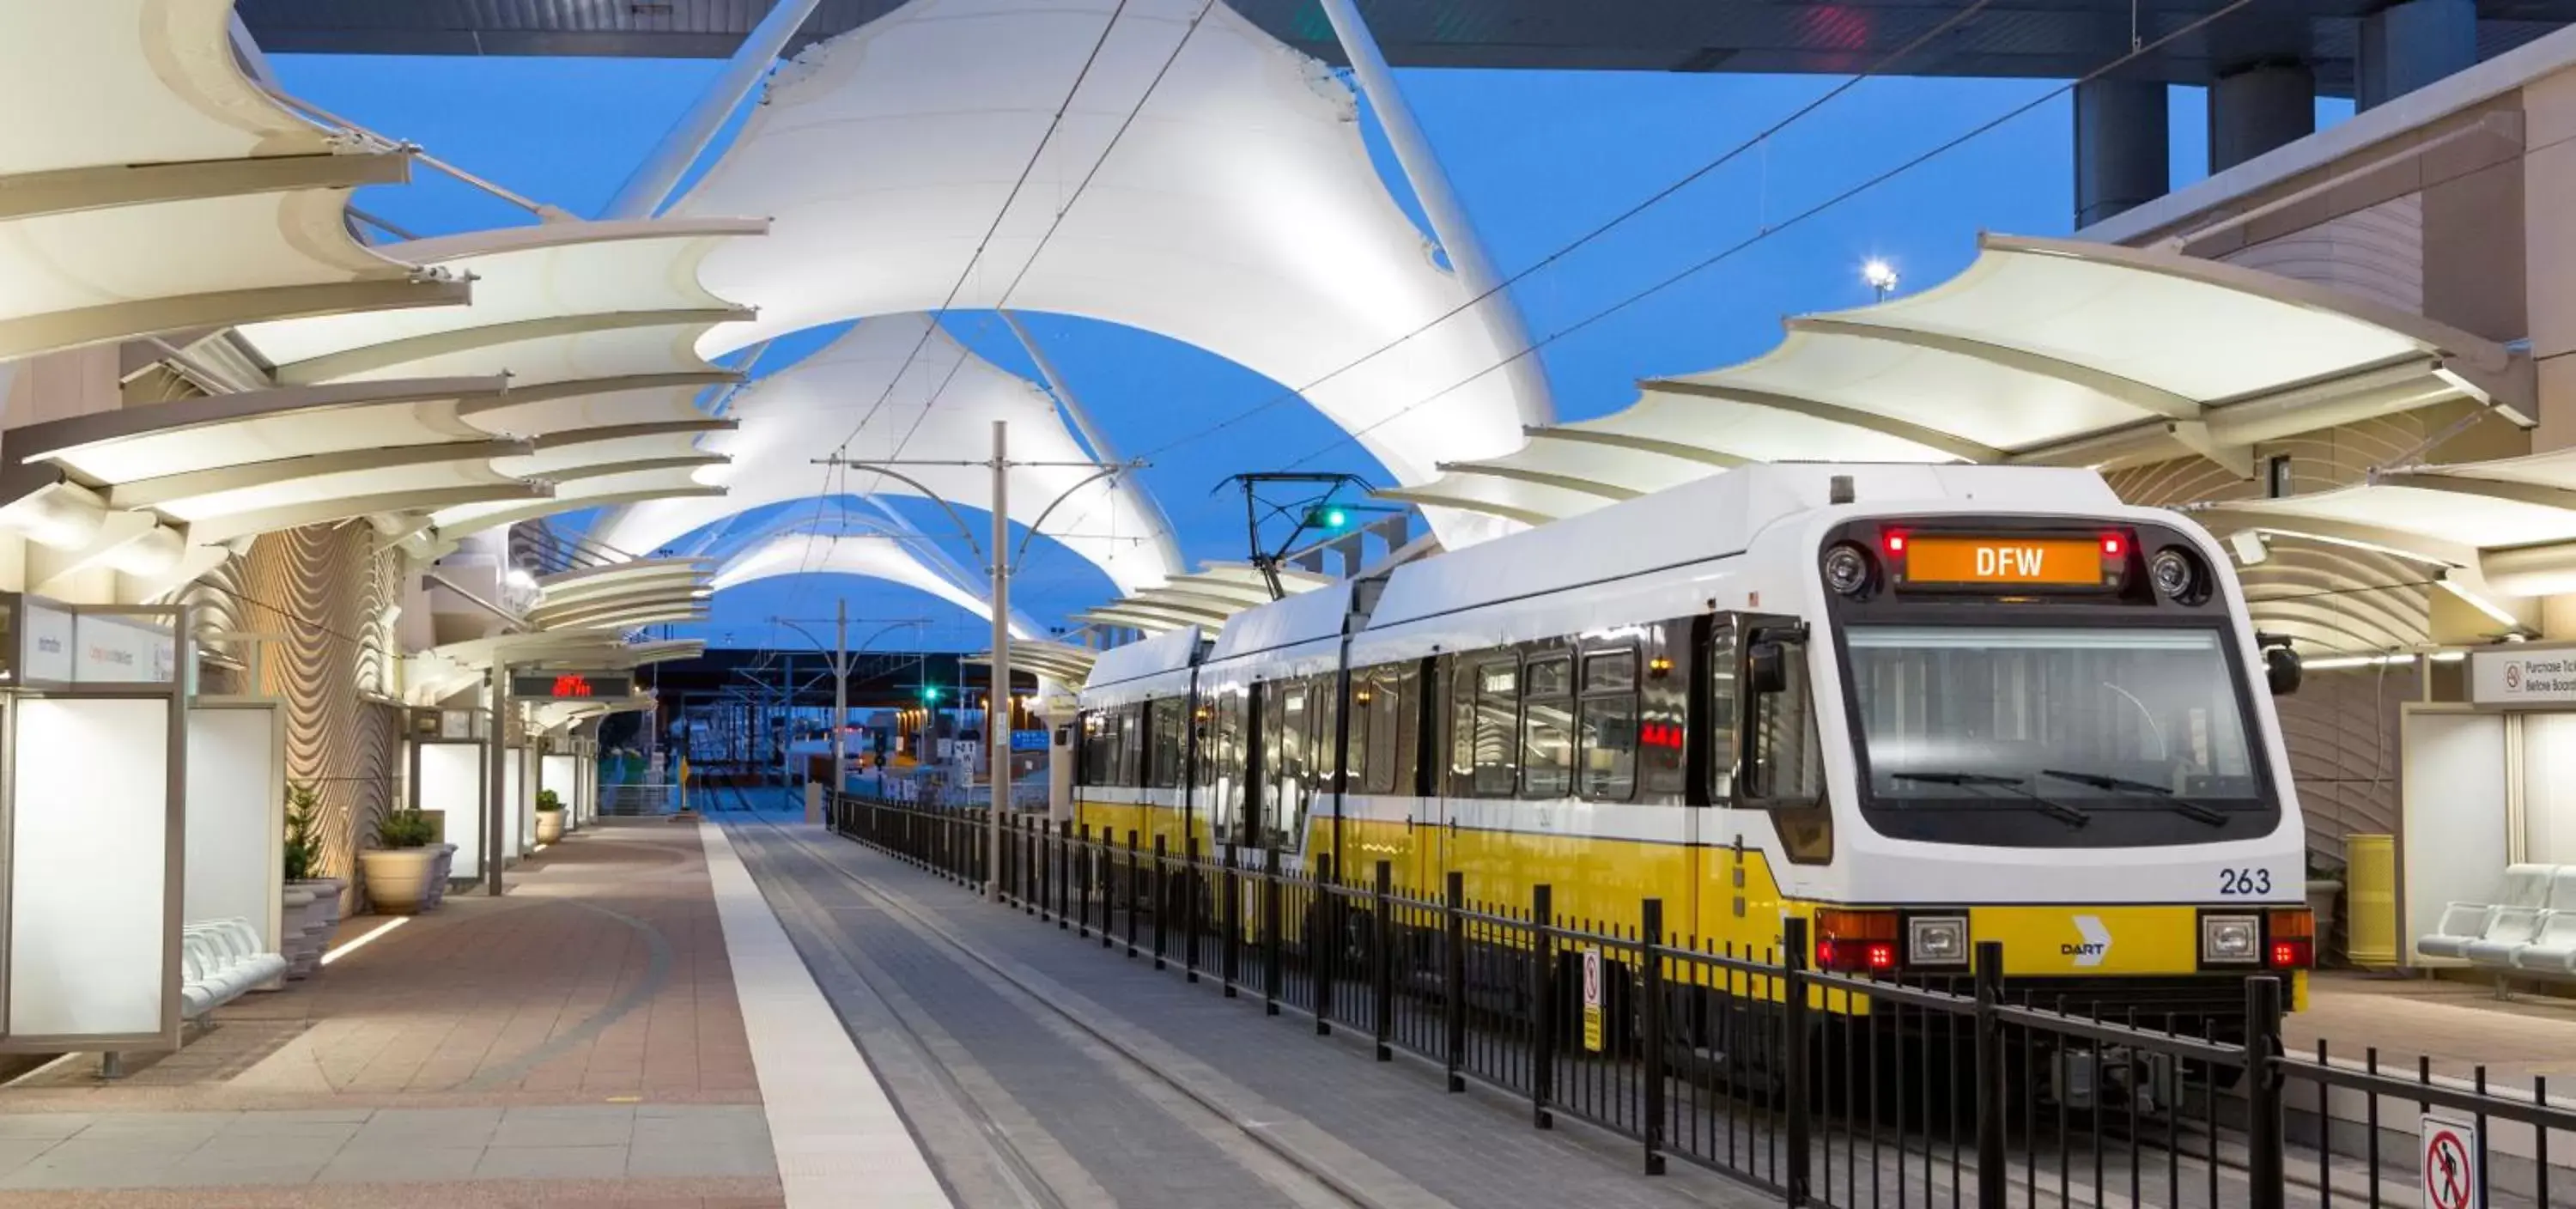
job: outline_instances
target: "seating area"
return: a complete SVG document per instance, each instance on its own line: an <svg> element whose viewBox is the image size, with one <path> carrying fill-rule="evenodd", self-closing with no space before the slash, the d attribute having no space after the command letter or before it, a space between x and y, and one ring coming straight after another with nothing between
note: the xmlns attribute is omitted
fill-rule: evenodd
<svg viewBox="0 0 2576 1209"><path fill-rule="evenodd" d="M182 1019L194 1021L260 985L284 975L289 965L282 955L263 951L255 928L249 921L237 918L185 925L183 932L182 959Z"/></svg>
<svg viewBox="0 0 2576 1209"><path fill-rule="evenodd" d="M2506 975L2576 977L2576 866L2521 864L2508 866L2493 902L2454 902L2447 904L2435 933L2420 938L2415 948L2425 957L2456 959Z"/></svg>

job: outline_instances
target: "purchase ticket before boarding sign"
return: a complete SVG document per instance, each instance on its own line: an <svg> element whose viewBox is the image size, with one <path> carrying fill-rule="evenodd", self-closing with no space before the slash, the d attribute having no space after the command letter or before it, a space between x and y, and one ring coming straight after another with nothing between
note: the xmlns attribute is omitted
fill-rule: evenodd
<svg viewBox="0 0 2576 1209"><path fill-rule="evenodd" d="M2472 701L2479 704L2528 705L2576 703L2576 650L2544 649L2511 646L2501 649L2471 653Z"/></svg>

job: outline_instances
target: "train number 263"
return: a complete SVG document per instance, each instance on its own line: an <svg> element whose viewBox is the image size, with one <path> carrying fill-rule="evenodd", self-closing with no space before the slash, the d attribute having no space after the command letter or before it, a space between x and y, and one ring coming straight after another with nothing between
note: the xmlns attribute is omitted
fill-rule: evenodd
<svg viewBox="0 0 2576 1209"><path fill-rule="evenodd" d="M2219 893L2223 896L2266 895L2272 893L2272 881L2268 869L2259 868L2249 869L2222 868Z"/></svg>

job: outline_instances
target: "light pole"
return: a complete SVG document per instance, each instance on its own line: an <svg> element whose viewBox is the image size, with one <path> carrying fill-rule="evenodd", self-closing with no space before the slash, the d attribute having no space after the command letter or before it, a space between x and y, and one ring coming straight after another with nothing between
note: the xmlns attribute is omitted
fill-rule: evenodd
<svg viewBox="0 0 2576 1209"><path fill-rule="evenodd" d="M862 653L878 639L898 627L929 625L929 618L891 619L852 651L847 642L848 623L846 599L836 601L835 640L829 650L831 657L830 667L835 681L835 708L832 724L832 792L840 792L846 753L845 731L848 703L847 682L857 654ZM794 630L819 649L825 649L819 639L796 619L773 617L769 621ZM877 620L862 618L862 625Z"/></svg>
<svg viewBox="0 0 2576 1209"><path fill-rule="evenodd" d="M1872 258L1864 264L1862 271L1863 280L1875 291L1875 301L1883 303L1899 284L1899 275L1892 265L1884 259Z"/></svg>

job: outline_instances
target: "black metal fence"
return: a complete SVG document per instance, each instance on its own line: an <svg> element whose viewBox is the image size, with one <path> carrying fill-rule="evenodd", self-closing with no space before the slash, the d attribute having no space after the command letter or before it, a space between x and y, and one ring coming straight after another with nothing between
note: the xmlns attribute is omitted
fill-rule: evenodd
<svg viewBox="0 0 2576 1209"><path fill-rule="evenodd" d="M2004 993L1997 948L1979 945L1974 979L1934 984L1857 977L1808 968L1806 920L1787 919L1778 952L1715 948L1667 930L1658 900L1642 901L1636 927L1558 915L1545 885L1524 905L1471 901L1454 872L1437 901L1398 893L1385 861L1345 878L1324 858L1287 870L1272 850L1247 863L1233 847L1212 854L1005 813L998 879L1004 901L1082 941L1309 1020L1319 1035L1343 1028L1365 1034L1382 1062L1403 1053L1437 1066L1452 1092L1476 1082L1525 1099L1537 1129L1571 1116L1636 1141L1647 1174L1680 1157L1777 1193L1785 1204L1855 1209L2076 1206L2226 1207L2459 1205L2496 1209L2576 1203L2576 1176L2550 1165L2576 1151L2576 1103L2552 1103L2541 1078L2520 1089L2436 1078L2429 1061L2392 1071L2371 1051L2359 1063L2282 1050L2283 983L2266 976L2246 981L2245 1026L2226 1035L2175 1017L2103 1019ZM838 797L830 810L834 831L972 887L985 884L985 814ZM2460 1151L2435 1150L2425 1116L2456 1120ZM2427 1201L2428 1177L2476 1200Z"/></svg>

